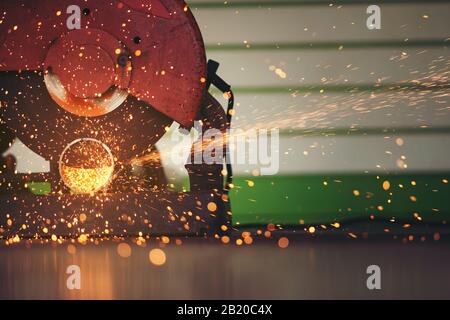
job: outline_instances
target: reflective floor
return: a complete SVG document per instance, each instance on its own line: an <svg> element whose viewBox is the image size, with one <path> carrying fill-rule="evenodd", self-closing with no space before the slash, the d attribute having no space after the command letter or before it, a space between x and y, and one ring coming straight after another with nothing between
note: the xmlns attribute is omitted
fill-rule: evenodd
<svg viewBox="0 0 450 320"><path fill-rule="evenodd" d="M336 299L357 298L364 299L387 298L450 298L450 252L448 243L433 242L412 244L403 244L399 242L313 241L293 241L286 250L279 248L275 240L259 241L250 246L223 245L217 242L195 239L183 239L183 245L169 244L163 248L167 259L162 266L153 265L149 259L149 251L159 245L152 241L144 248L131 244L131 255L125 259L118 254L118 244L111 242L98 245L76 245L76 252L67 246L34 245L30 248L20 245L0 247L0 299L251 299ZM366 267L373 264L381 266L381 291L369 291L366 286ZM73 264L81 266L81 290L68 290L66 268Z"/></svg>

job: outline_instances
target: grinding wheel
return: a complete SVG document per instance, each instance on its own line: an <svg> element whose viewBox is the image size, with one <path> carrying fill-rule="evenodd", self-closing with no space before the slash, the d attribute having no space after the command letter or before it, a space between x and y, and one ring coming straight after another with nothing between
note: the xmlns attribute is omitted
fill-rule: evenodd
<svg viewBox="0 0 450 320"><path fill-rule="evenodd" d="M93 1L53 0L21 0L19 5L14 1L3 1L0 6L3 21L0 37L3 46L0 53L0 96L2 118L24 144L49 161L57 161L65 147L75 140L83 138L92 138L105 143L119 162L138 156L153 146L165 132L165 128L174 120L187 127L192 126L205 95L206 60L204 46L199 29L189 9L182 0L124 0L120 1L100 0ZM75 5L82 9L81 30L68 30L66 8Z"/></svg>

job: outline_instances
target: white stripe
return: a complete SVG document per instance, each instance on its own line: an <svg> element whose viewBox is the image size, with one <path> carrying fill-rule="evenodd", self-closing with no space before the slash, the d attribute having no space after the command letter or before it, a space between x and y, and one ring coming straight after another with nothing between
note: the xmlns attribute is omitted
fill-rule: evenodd
<svg viewBox="0 0 450 320"><path fill-rule="evenodd" d="M381 30L371 31L366 26L366 9L370 2L366 5L335 5L331 6L324 4L317 6L308 6L277 8L240 8L224 10L210 9L198 9L193 11L201 30L206 43L241 43L245 41L252 43L260 42L325 41L392 40L441 38L445 39L448 35L450 17L450 4L416 3L408 5L396 4L391 5L381 4ZM427 20L424 15L428 16Z"/></svg>
<svg viewBox="0 0 450 320"><path fill-rule="evenodd" d="M450 48L364 49L344 49L340 51L336 50L275 51L254 51L208 52L208 58L216 60L220 63L219 75L234 86L281 86L316 85L396 83L415 80L421 83L434 83L445 80L450 66L448 60Z"/></svg>

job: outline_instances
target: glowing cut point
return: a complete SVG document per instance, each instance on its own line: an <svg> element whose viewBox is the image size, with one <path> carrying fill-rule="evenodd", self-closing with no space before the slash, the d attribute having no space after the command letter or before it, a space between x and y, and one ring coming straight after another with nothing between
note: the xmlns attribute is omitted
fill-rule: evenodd
<svg viewBox="0 0 450 320"><path fill-rule="evenodd" d="M114 158L109 148L104 144L98 140L87 138L76 140L69 144L63 152L60 159L59 166L60 175L66 186L73 192L79 194L91 194L106 188L112 177L114 169Z"/></svg>

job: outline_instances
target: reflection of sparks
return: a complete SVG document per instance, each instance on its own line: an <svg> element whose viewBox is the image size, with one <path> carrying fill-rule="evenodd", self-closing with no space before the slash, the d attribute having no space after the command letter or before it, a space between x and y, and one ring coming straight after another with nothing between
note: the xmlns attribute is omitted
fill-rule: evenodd
<svg viewBox="0 0 450 320"><path fill-rule="evenodd" d="M107 185L113 172L114 168L113 166L108 166L97 168L78 168L62 165L61 170L61 174L63 179L71 190L76 193L88 194L96 191Z"/></svg>
<svg viewBox="0 0 450 320"><path fill-rule="evenodd" d="M278 246L283 249L287 248L289 245L289 239L286 237L281 237L278 241Z"/></svg>
<svg viewBox="0 0 450 320"><path fill-rule="evenodd" d="M160 249L156 248L158 249L152 249L149 253L149 258L150 262L156 266L161 266L165 264L166 262L166 255L164 251Z"/></svg>
<svg viewBox="0 0 450 320"><path fill-rule="evenodd" d="M127 258L131 256L132 250L130 246L126 243L120 243L117 247L117 251L120 257Z"/></svg>

